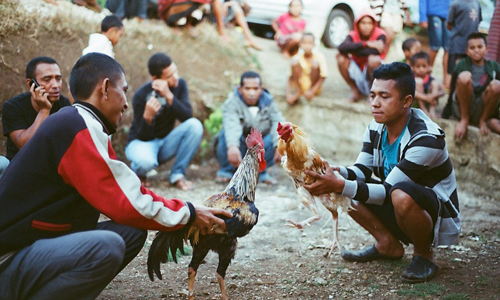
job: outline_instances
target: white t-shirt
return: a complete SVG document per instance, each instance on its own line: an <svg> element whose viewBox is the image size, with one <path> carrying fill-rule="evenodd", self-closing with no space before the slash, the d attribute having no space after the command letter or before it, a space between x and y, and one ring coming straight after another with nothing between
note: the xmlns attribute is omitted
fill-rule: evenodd
<svg viewBox="0 0 500 300"><path fill-rule="evenodd" d="M100 33L94 33L90 35L89 40L89 46L82 50L82 55L85 55L89 53L95 52L104 54L114 58L113 46L110 40L104 35Z"/></svg>

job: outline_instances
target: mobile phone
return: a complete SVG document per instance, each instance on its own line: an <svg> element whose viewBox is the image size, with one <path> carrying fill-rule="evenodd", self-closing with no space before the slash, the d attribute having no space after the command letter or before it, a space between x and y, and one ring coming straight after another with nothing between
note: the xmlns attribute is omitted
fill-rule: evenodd
<svg viewBox="0 0 500 300"><path fill-rule="evenodd" d="M32 78L29 83L31 89L31 87L34 83L35 87L33 88L37 89L36 88L40 87L40 86L37 81L33 78Z"/></svg>
<svg viewBox="0 0 500 300"><path fill-rule="evenodd" d="M152 92L152 96L153 96L159 101L162 106L167 104L166 98L164 97L156 91L155 90Z"/></svg>

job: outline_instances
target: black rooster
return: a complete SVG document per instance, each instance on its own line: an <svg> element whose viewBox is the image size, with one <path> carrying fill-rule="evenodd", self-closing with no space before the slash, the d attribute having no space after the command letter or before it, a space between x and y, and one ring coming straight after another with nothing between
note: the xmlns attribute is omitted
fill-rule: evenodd
<svg viewBox="0 0 500 300"><path fill-rule="evenodd" d="M217 278L221 291L221 299L227 299L227 293L224 280L227 268L235 255L237 244L237 238L247 235L257 222L259 212L254 204L256 187L258 182L258 176L266 167L264 156L265 151L261 133L253 129L245 141L248 149L237 170L228 185L222 193L214 195L205 200L203 204L208 207L221 208L231 212L233 217L225 220L227 232L215 229L216 234L208 235L201 235L198 229L192 225L189 229L170 232L158 232L151 246L148 256L147 266L150 279L154 280L153 271L161 280L160 262L165 263L168 258L168 252L171 252L173 260L177 263L176 254L178 249L184 254L183 241L188 239L193 248L193 252L188 272L189 279L188 294L189 300L194 299L194 285L197 269L210 250L219 254L219 262L217 270Z"/></svg>

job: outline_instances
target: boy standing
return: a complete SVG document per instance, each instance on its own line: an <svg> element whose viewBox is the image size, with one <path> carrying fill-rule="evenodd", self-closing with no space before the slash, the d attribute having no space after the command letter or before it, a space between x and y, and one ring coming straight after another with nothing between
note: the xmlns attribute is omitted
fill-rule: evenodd
<svg viewBox="0 0 500 300"><path fill-rule="evenodd" d="M443 117L449 117L450 115L459 120L455 130L455 136L460 139L464 137L467 131L467 126L471 123L478 126L482 135L487 135L490 131L500 133L499 107L500 91L500 66L497 62L484 59L487 50L486 37L478 31L469 35L467 41L466 57L460 60L457 64L454 71L450 93L447 105L443 113Z"/></svg>
<svg viewBox="0 0 500 300"><path fill-rule="evenodd" d="M415 76L416 85L415 98L416 101L413 100L412 107L419 108L428 116L433 119L437 119L436 111L435 111L439 98L444 95L441 85L430 75L431 71L430 58L426 52L418 52L411 58L411 66Z"/></svg>
<svg viewBox="0 0 500 300"><path fill-rule="evenodd" d="M403 62L409 65L411 65L411 60L413 56L417 53L421 51L421 43L415 38L412 37L407 39L402 43L402 48L405 58L400 62Z"/></svg>
<svg viewBox="0 0 500 300"><path fill-rule="evenodd" d="M368 95L370 91L371 84L373 80L371 74L375 68L381 65L386 54L385 49L386 36L384 31L379 28L375 20L375 16L370 9L358 16L354 22L354 30L350 32L342 44L338 48L337 60L340 73L351 89L353 95L347 100L350 102L355 102Z"/></svg>
<svg viewBox="0 0 500 300"><path fill-rule="evenodd" d="M300 43L300 50L296 57L294 57L291 67L291 74L287 83L286 96L287 102L291 105L295 104L299 99L301 95L304 95L308 101L312 101L313 97L321 93L323 83L328 74L326 60L323 54L314 49L315 45L315 39L312 33L304 33Z"/></svg>
<svg viewBox="0 0 500 300"><path fill-rule="evenodd" d="M82 50L82 55L93 52L102 53L114 58L113 46L115 46L119 41L124 31L123 25L119 17L115 15L109 15L104 18L101 24L101 33L94 33L90 35L89 40L89 46Z"/></svg>
<svg viewBox="0 0 500 300"><path fill-rule="evenodd" d="M466 56L467 40L468 35L474 32L478 31L479 24L482 20L481 8L479 2L476 0L456 0L451 4L447 20L447 27L450 32L450 41L448 63L448 73L452 75L457 61Z"/></svg>

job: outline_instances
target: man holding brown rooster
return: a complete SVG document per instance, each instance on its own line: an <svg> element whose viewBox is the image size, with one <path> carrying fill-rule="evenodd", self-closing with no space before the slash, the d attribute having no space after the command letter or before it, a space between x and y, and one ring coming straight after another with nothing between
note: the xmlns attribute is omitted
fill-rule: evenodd
<svg viewBox="0 0 500 300"><path fill-rule="evenodd" d="M394 62L375 69L373 73L374 80L370 93L371 108L374 119L369 125L365 133L363 147L354 166L348 168L333 166L323 175L310 171L306 173L316 178L316 182L304 187L314 195L336 192L351 198L353 209L349 210L349 215L376 239L375 245L356 251L343 250L342 256L346 261L367 262L380 259L397 260L404 258L404 244L413 244L414 250L412 261L400 277L403 282L412 283L426 282L436 275L438 268L433 251L434 246L457 244L461 228L461 220L454 169L447 151L443 130L420 110L411 108L415 90L415 79L410 67L404 63ZM334 171L338 171L342 176L335 175ZM372 179L373 174L379 179Z"/></svg>

